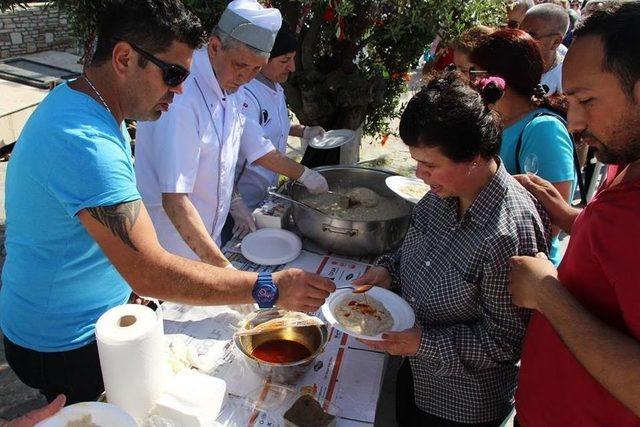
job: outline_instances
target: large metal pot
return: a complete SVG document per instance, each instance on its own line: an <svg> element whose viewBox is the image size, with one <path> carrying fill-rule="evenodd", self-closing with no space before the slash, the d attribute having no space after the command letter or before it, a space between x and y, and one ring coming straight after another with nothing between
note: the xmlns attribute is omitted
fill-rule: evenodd
<svg viewBox="0 0 640 427"><path fill-rule="evenodd" d="M405 208L401 216L383 221L373 220L347 220L335 218L294 204L292 206L292 216L299 231L306 237L312 240L325 249L334 253L353 256L376 255L392 250L401 243L409 227L412 205L387 188L385 178L396 174L385 170L362 167L338 165L315 168L327 179L330 188L348 188L363 187L371 189L383 197L388 197ZM290 188L290 197L299 200L308 192L303 186L295 185Z"/></svg>

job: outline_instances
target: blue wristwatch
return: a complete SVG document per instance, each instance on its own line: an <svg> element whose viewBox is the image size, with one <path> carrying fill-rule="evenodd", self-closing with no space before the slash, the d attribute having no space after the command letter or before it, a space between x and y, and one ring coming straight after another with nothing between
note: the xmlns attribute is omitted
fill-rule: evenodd
<svg viewBox="0 0 640 427"><path fill-rule="evenodd" d="M279 291L272 278L272 274L268 272L258 272L258 278L252 292L252 296L260 308L270 308L274 306L279 296Z"/></svg>

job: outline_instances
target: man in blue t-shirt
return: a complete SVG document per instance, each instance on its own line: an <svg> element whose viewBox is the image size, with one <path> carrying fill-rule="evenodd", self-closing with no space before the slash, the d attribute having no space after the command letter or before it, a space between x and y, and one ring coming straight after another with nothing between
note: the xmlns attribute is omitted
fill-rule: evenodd
<svg viewBox="0 0 640 427"><path fill-rule="evenodd" d="M270 303L298 311L315 311L335 287L329 280L292 268L258 280L258 274L215 267L168 254L159 244L151 222L137 191L128 137L123 126L124 118L155 120L168 109L174 95L182 92L182 83L189 73L193 51L202 41L202 27L178 0L112 1L99 15L97 46L91 65L79 79L54 89L30 117L16 145L6 178L7 252L0 294L0 325L4 333L7 361L23 382L41 391L49 401L64 392L69 403L95 399L104 390L94 333L96 320L110 308L126 302L132 292L165 300L204 305L251 303L256 289L272 288Z"/></svg>

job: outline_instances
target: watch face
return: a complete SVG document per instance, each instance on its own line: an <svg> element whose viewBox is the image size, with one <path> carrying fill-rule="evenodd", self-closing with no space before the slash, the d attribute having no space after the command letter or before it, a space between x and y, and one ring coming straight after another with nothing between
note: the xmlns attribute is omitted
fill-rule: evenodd
<svg viewBox="0 0 640 427"><path fill-rule="evenodd" d="M263 286L258 289L256 295L256 300L261 303L271 303L274 301L276 294L275 289L271 286Z"/></svg>
<svg viewBox="0 0 640 427"><path fill-rule="evenodd" d="M260 308L269 308L274 306L278 298L278 291L277 286L273 283L271 273L259 273L258 278L252 293L254 299Z"/></svg>

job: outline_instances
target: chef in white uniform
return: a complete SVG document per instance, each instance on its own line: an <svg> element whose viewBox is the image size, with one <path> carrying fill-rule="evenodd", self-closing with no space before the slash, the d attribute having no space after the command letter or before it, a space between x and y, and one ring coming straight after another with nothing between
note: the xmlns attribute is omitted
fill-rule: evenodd
<svg viewBox="0 0 640 427"><path fill-rule="evenodd" d="M255 229L251 213L266 197L268 188L276 185L280 174L301 183L312 193L321 193L328 190L327 181L322 175L286 157L287 139L289 135L307 139L322 135L324 131L323 127L315 126L291 125L289 114L282 85L295 69L295 61L297 42L295 35L286 22L283 22L272 49L269 61L255 78L243 87L247 94L242 110L248 122L256 122L259 126L247 126L242 136L241 147L250 147L258 140L267 140L274 147L269 153L256 159L247 149L241 150L236 169L236 191L231 205L230 216L223 232L223 243L233 234L243 237L247 233Z"/></svg>
<svg viewBox="0 0 640 427"><path fill-rule="evenodd" d="M136 146L136 172L139 191L153 222L161 245L174 254L220 266L230 265L219 249L221 231L227 217L232 197L236 164L245 120L242 111L245 93L240 87L253 78L266 63L282 21L280 13L277 9L263 7L254 0L234 0L227 6L206 46L195 52L190 75L184 84L184 92L176 97L170 110L157 121L138 124ZM272 144L260 139L255 139L242 145L243 156L252 162L273 150Z"/></svg>

